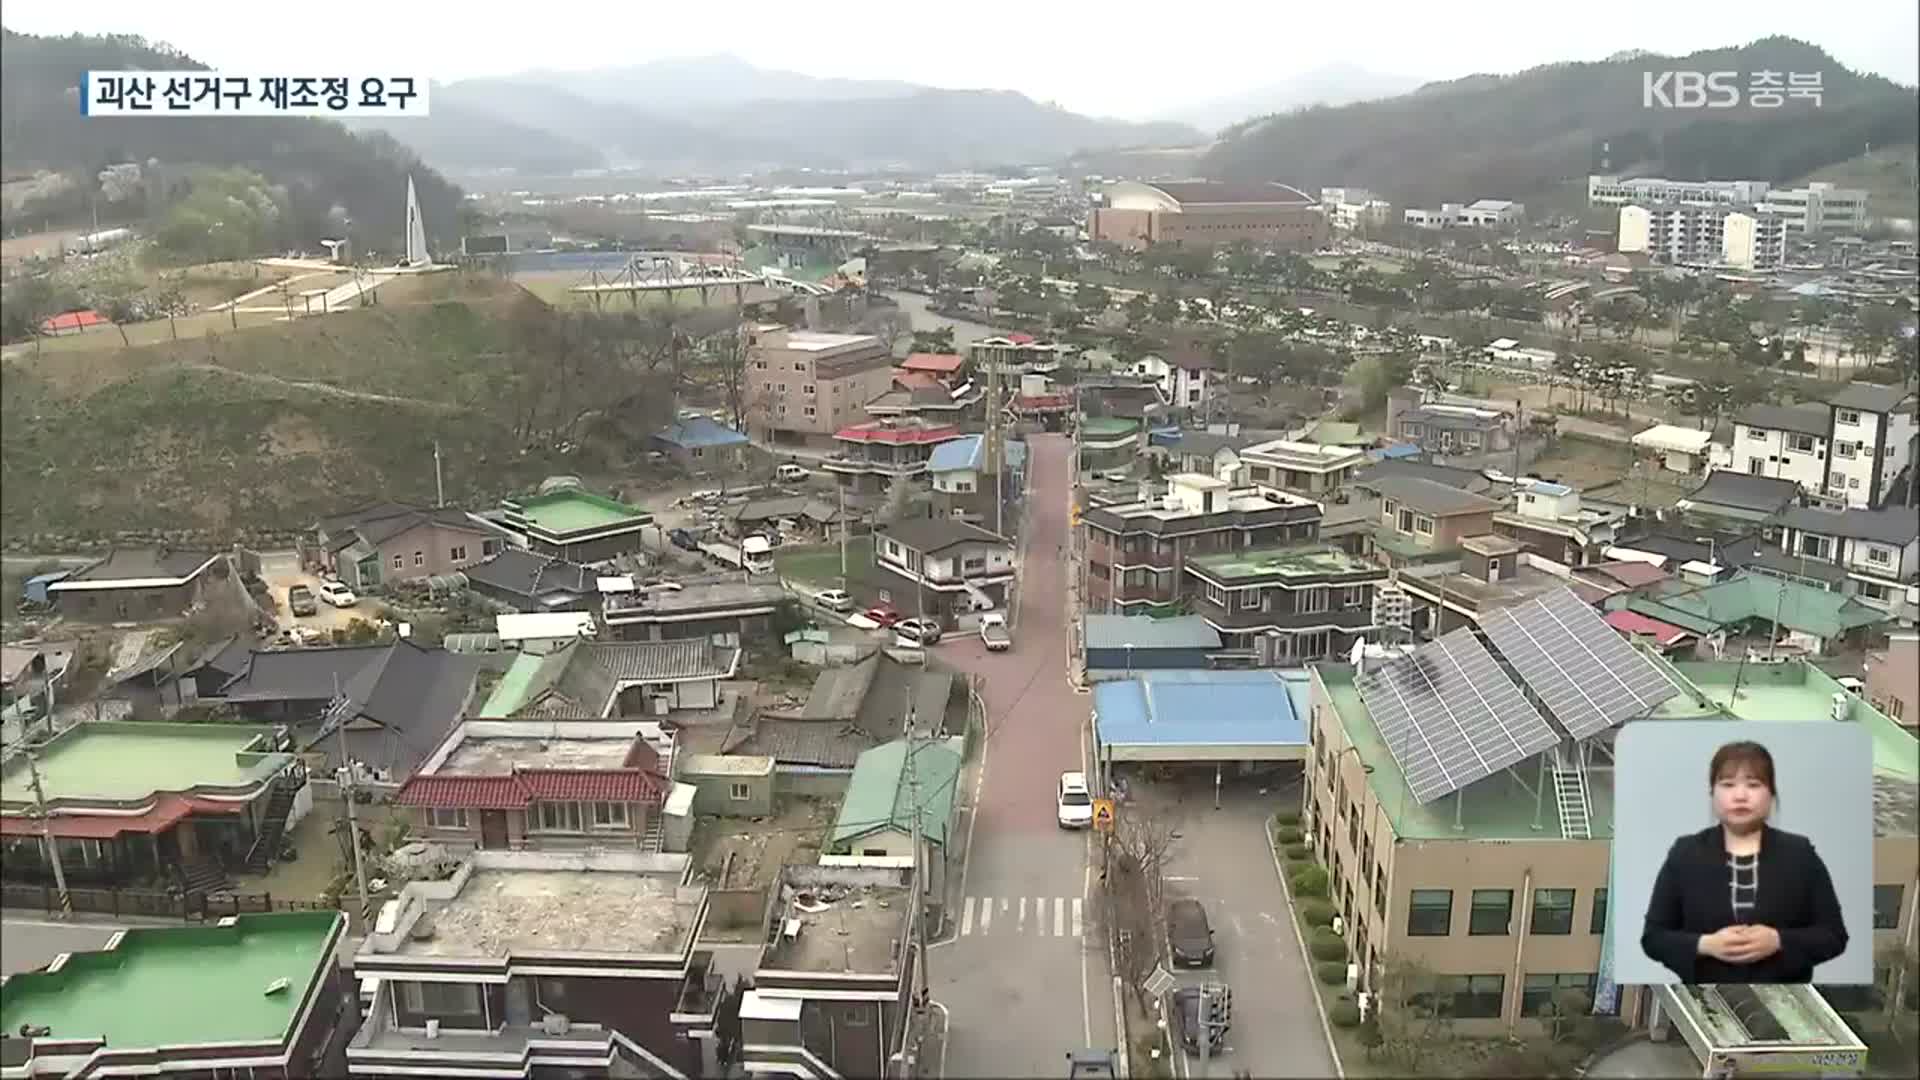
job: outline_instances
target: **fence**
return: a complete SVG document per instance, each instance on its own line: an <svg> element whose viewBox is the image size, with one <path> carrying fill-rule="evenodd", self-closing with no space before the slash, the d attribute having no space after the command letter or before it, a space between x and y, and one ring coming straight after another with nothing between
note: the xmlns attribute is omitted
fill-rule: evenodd
<svg viewBox="0 0 1920 1080"><path fill-rule="evenodd" d="M332 904L283 898L277 900L270 894L212 894L197 892L181 894L150 890L107 888L73 888L68 890L72 913L103 915L114 917L176 918L188 921L201 921L235 915L290 911L335 910ZM36 909L50 914L61 910L59 890L51 885L6 884L0 887L0 906L9 909Z"/></svg>

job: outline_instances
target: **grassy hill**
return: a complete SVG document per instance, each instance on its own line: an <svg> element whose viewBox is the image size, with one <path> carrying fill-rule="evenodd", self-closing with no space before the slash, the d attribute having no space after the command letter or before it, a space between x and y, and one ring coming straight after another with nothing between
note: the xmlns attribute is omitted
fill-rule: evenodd
<svg viewBox="0 0 1920 1080"><path fill-rule="evenodd" d="M552 361L528 343L548 336L554 313L508 282L450 273L432 278L416 301L126 348L115 334L90 334L94 347L15 352L0 365L0 490L5 492L0 539L48 551L129 532L181 533L225 541L246 533L292 531L339 507L383 498L429 500L434 494L433 442L439 440L448 499L479 506L555 472L594 473L601 467L589 454L555 452L540 416L579 405L554 399Z"/></svg>
<svg viewBox="0 0 1920 1080"><path fill-rule="evenodd" d="M1682 57L1624 56L1601 62L1547 65L1508 76L1478 76L1426 86L1409 95L1335 108L1318 108L1250 121L1225 132L1203 162L1207 174L1230 180L1278 179L1311 191L1321 185L1359 184L1382 192L1396 202L1417 205L1491 197L1525 200L1547 194L1598 169L1604 144L1610 171L1682 178L1750 178L1782 182L1859 155L1865 146L1913 145L1920 126L1920 107L1911 88L1847 70L1818 48L1789 38L1767 38L1739 48L1709 50ZM1790 101L1782 108L1713 110L1646 108L1642 73L1661 70L1821 72L1824 84L1821 104Z"/></svg>
<svg viewBox="0 0 1920 1080"><path fill-rule="evenodd" d="M1913 219L1920 218L1920 147L1911 144L1882 148L1814 171L1796 180L1796 185L1817 181L1831 182L1838 186L1866 190L1869 194L1869 209L1874 216Z"/></svg>

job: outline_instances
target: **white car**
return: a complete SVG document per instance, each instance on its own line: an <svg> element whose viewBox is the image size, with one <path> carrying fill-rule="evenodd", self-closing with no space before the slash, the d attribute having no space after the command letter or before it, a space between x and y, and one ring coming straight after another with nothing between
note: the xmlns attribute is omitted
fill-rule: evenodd
<svg viewBox="0 0 1920 1080"><path fill-rule="evenodd" d="M318 586L317 594L320 599L337 608L349 608L357 605L357 597L349 588L339 581L324 581Z"/></svg>
<svg viewBox="0 0 1920 1080"><path fill-rule="evenodd" d="M836 589L828 589L815 594L813 598L815 603L830 611L841 613L850 613L854 607L854 602L850 594L844 590Z"/></svg>
<svg viewBox="0 0 1920 1080"><path fill-rule="evenodd" d="M1056 792L1057 814L1059 827L1075 829L1088 827L1092 824L1094 809L1085 774L1080 772L1061 773Z"/></svg>
<svg viewBox="0 0 1920 1080"><path fill-rule="evenodd" d="M802 466L794 463L783 463L776 468L775 475L777 480L784 483L796 482L805 480L809 474L808 470Z"/></svg>

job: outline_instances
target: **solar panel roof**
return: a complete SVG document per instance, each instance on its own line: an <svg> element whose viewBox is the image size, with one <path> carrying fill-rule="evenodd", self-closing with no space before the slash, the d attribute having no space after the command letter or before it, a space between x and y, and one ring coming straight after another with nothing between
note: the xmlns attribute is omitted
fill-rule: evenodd
<svg viewBox="0 0 1920 1080"><path fill-rule="evenodd" d="M1597 611L1566 589L1556 589L1483 616L1482 627L1496 648L1573 739L1585 739L1646 711L1678 692L1670 680L1611 627Z"/></svg>

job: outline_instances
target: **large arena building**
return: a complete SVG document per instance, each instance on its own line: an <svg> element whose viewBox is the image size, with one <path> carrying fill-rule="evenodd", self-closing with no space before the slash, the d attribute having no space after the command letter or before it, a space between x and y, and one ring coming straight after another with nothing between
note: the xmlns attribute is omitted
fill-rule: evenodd
<svg viewBox="0 0 1920 1080"><path fill-rule="evenodd" d="M1207 182L1150 183L1127 181L1111 185L1091 213L1087 232L1092 240L1111 242L1132 250L1160 244L1200 246L1224 245L1240 241L1295 250L1313 250L1326 242L1329 227L1318 200L1285 184L1231 184Z"/></svg>

